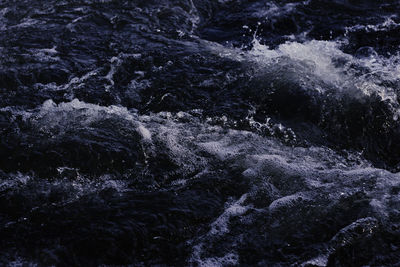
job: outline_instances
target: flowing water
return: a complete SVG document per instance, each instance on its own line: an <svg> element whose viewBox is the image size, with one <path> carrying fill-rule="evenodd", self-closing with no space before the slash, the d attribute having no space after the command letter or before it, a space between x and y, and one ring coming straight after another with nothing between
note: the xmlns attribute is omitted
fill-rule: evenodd
<svg viewBox="0 0 400 267"><path fill-rule="evenodd" d="M0 265L9 266L154 266L400 266L400 1L320 0L295 1L247 0L47 0L0 0Z"/></svg>

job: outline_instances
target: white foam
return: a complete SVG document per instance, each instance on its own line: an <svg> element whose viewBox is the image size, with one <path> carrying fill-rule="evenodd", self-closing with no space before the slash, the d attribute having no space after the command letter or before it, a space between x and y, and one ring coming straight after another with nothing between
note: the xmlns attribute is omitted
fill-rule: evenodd
<svg viewBox="0 0 400 267"><path fill-rule="evenodd" d="M144 140L151 141L151 134L149 130L147 129L142 125L141 124L138 128L139 133L141 134Z"/></svg>
<svg viewBox="0 0 400 267"><path fill-rule="evenodd" d="M327 201L333 205L343 199L362 191L370 201L371 212L383 219L387 217L391 203L399 201L398 197L391 193L392 188L400 185L400 175L372 167L370 163L357 154L350 153L345 157L326 147L293 147L284 145L276 139L264 137L247 131L228 130L223 127L211 125L185 112L176 114L165 112L156 114L140 115L123 107L113 106L106 107L87 103L76 99L70 102L57 104L50 100L44 102L42 106L30 112L26 118L34 124L52 131L52 127L83 131L94 122L114 118L127 128L140 134L142 140L133 140L141 143L147 157L156 157L160 153L173 163L175 169L170 173L162 173L166 178L173 177L167 186L181 187L204 176L211 177L220 175L219 168L241 170L242 176L250 185L250 190L234 201L228 201L224 210L210 225L210 230L202 236L191 242L193 248L191 262L205 266L227 262L238 262L236 241L240 243L240 235L234 237L238 228L250 224L257 213L262 212L263 216L275 216L280 211L294 211L297 205L308 205L312 203L323 203ZM95 181L90 181L78 173L73 185L77 197L91 191L100 190L105 187L122 192L128 188L129 183L106 174ZM215 242L227 242L223 257L212 255L205 248ZM261 198L265 195L264 207L253 205L254 197ZM311 262L323 262L323 258L312 258Z"/></svg>
<svg viewBox="0 0 400 267"><path fill-rule="evenodd" d="M259 68L260 75L271 75L271 80L287 79L298 83L308 90L315 90L321 93L325 93L327 89L331 90L334 89L338 93L344 93L358 97L359 94L369 96L376 93L383 101L389 101L393 106L394 118L398 117L398 110L400 106L398 102L396 93L394 88L382 85L386 82L397 82L400 78L400 67L398 63L400 60L400 55L394 55L389 58L380 57L372 52L371 56L358 58L345 53L341 49L344 41L332 40L334 41L322 41L314 40L303 42L289 41L280 45L276 49L272 49L267 45L261 44L257 38L254 38L252 49L249 51L229 48L214 44L209 45L210 49L222 57L227 57L234 60L256 64ZM362 73L359 69L363 69Z"/></svg>
<svg viewBox="0 0 400 267"><path fill-rule="evenodd" d="M27 184L32 178L32 177L28 175L22 174L18 172L19 173L12 174L12 173L7 175L7 179L0 179L0 192L5 191L9 189L14 189Z"/></svg>
<svg viewBox="0 0 400 267"><path fill-rule="evenodd" d="M243 205L247 198L247 194L243 194L235 203L229 205L219 217L211 224L211 228L209 232L200 239L205 240L203 241L211 240L216 237L224 235L229 233L229 222L232 217L237 217L243 215L251 207ZM205 243L201 242L200 244L193 246L193 250L189 262L193 263L197 265L206 267L213 266L219 266L236 265L239 261L239 257L237 253L232 250L231 252L222 257L203 257Z"/></svg>
<svg viewBox="0 0 400 267"><path fill-rule="evenodd" d="M239 256L235 253L229 253L222 257L213 257L200 260L196 262L199 266L204 267L211 267L228 266L237 265L239 261Z"/></svg>
<svg viewBox="0 0 400 267"><path fill-rule="evenodd" d="M211 225L211 229L209 233L211 235L222 235L230 231L228 226L230 218L233 217L243 215L249 208L249 206L243 206L244 203L247 198L247 194L244 194L241 198L227 208L222 215L219 216Z"/></svg>
<svg viewBox="0 0 400 267"><path fill-rule="evenodd" d="M347 27L344 29L346 30L345 35L348 35L349 33L362 30L368 32L373 32L386 31L392 28L395 28L400 26L400 24L395 22L393 19L395 17L391 16L387 16L389 17L385 17L385 19L382 23L376 24L358 25Z"/></svg>
<svg viewBox="0 0 400 267"><path fill-rule="evenodd" d="M275 200L270 204L269 209L272 212L274 212L282 208L300 204L304 201L307 200L311 200L311 198L307 196L304 192L300 192L292 195L286 196Z"/></svg>
<svg viewBox="0 0 400 267"><path fill-rule="evenodd" d="M301 264L300 266L304 267L311 266L326 267L328 263L328 256L326 255L321 255L314 258Z"/></svg>
<svg viewBox="0 0 400 267"><path fill-rule="evenodd" d="M39 119L45 118L47 124L59 125L68 124L68 118L72 119L76 116L79 116L79 122L82 126L86 126L92 122L98 120L102 120L106 118L105 116L116 116L120 118L125 120L134 121L134 114L130 113L125 107L115 106L114 105L106 107L94 104L86 103L77 99L75 99L70 102L63 102L59 104L55 104L53 100L50 99L44 102L39 112L35 117L36 120L41 120Z"/></svg>

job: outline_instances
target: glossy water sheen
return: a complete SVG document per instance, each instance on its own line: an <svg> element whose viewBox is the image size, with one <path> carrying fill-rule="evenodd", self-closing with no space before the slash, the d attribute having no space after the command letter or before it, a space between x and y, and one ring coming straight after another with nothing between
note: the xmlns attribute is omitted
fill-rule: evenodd
<svg viewBox="0 0 400 267"><path fill-rule="evenodd" d="M85 0L13 1L1 0L0 9L0 266L78 266L119 265L146 266L400 266L400 16L400 1L318 0L299 1L239 0Z"/></svg>

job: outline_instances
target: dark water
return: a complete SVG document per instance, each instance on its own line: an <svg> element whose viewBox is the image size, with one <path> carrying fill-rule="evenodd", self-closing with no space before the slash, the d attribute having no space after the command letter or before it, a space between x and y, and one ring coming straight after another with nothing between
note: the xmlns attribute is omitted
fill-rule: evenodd
<svg viewBox="0 0 400 267"><path fill-rule="evenodd" d="M79 0L71 1L1 0L0 9L0 266L105 266L114 265L153 266L400 266L400 16L400 1L320 0L296 1L242 0L152 0L147 1Z"/></svg>

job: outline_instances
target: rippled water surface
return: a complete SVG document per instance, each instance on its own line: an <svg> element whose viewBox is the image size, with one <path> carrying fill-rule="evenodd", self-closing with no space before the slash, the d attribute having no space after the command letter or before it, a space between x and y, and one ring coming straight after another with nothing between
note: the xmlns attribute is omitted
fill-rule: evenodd
<svg viewBox="0 0 400 267"><path fill-rule="evenodd" d="M12 1L0 0L0 265L9 266L319 266L400 266L400 1L318 0L297 1L243 0L151 0L147 1L99 0L29 0Z"/></svg>

